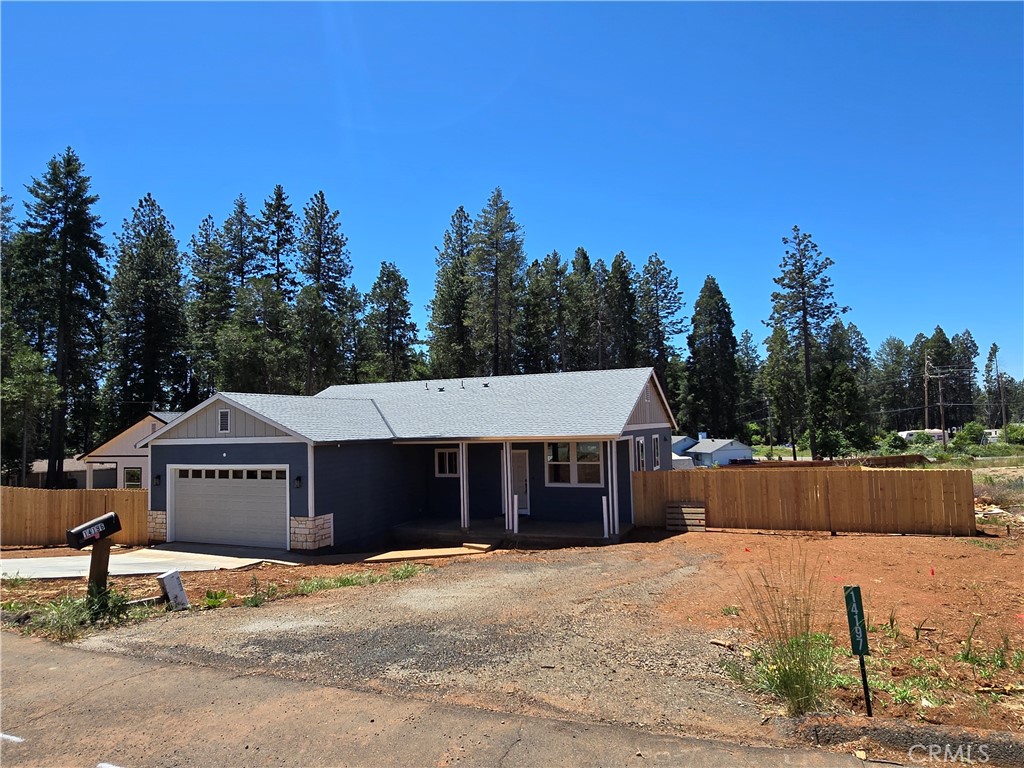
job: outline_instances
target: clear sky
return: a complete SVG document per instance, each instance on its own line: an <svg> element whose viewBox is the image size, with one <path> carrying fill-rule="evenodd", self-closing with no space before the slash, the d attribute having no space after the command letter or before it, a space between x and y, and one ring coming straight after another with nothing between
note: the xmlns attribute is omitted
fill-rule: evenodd
<svg viewBox="0 0 1024 768"><path fill-rule="evenodd" d="M320 188L341 215L360 290L369 290L382 260L394 261L409 280L421 330L433 289L435 248L459 204L474 217L499 185L524 229L528 259L582 247L608 262L621 249L638 265L656 250L678 276L689 313L707 273L715 275L732 307L737 333L749 328L761 341L785 236L796 223L832 258L836 298L875 348L889 334L909 341L940 324L950 336L969 327L980 348L979 369L992 342L999 343L1003 368L1024 377L1024 4L1018 3L302 3L2 3L2 184L17 201L50 157L71 145L87 165L109 240L141 196L151 191L175 226L182 248L207 213L222 222L240 192L256 210L279 182L297 210Z"/></svg>

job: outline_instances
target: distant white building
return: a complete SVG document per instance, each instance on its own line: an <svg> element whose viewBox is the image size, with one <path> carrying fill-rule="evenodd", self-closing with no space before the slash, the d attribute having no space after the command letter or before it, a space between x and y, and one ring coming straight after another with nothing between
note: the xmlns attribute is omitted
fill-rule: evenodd
<svg viewBox="0 0 1024 768"><path fill-rule="evenodd" d="M917 430L912 430L897 432L899 436L908 442L912 441L917 435L926 435L930 437L936 442L941 442L943 438L943 432L939 429L921 429Z"/></svg>
<svg viewBox="0 0 1024 768"><path fill-rule="evenodd" d="M695 465L693 459L688 456L682 456L673 452L672 455L672 469L676 470L685 469L693 469Z"/></svg>
<svg viewBox="0 0 1024 768"><path fill-rule="evenodd" d="M695 465L708 467L717 465L722 466L738 461L752 460L753 456L752 448L737 440L729 439L703 439L684 451L684 455L692 458Z"/></svg>

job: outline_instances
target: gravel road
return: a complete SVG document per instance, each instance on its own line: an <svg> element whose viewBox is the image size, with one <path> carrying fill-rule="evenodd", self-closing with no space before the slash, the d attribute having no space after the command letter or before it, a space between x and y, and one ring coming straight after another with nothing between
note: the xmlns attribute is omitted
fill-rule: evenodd
<svg viewBox="0 0 1024 768"><path fill-rule="evenodd" d="M87 638L78 644L83 648L309 681L318 684L476 706L502 712L626 724L660 733L714 736L744 743L783 744L788 740L763 722L758 702L732 684L720 671L720 660L735 654L709 641L738 639L740 630L703 631L688 624L686 616L669 607L679 586L700 579L703 556L679 547L629 543L615 547L527 552L504 551L449 563L407 581L338 590L246 608L176 614Z"/></svg>

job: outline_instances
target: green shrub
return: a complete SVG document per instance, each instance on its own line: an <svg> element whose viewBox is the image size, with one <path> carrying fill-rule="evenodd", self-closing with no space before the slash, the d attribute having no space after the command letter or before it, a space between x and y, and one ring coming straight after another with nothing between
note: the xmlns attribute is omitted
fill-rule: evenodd
<svg viewBox="0 0 1024 768"><path fill-rule="evenodd" d="M883 455L892 455L899 454L907 450L908 444L905 439L895 432L889 432L878 441L879 452Z"/></svg>
<svg viewBox="0 0 1024 768"><path fill-rule="evenodd" d="M964 425L954 436L949 446L954 450L959 451L966 451L969 447L976 446L981 446L985 438L985 429L983 425L977 422L973 421Z"/></svg>
<svg viewBox="0 0 1024 768"><path fill-rule="evenodd" d="M259 607L266 601L274 599L278 593L278 589L276 583L271 582L265 588L261 588L257 576L251 578L252 595L243 598L243 605L251 607Z"/></svg>
<svg viewBox="0 0 1024 768"><path fill-rule="evenodd" d="M1006 443L1020 445L1024 445L1024 424L1014 424L1007 424L1003 432L1003 438Z"/></svg>
<svg viewBox="0 0 1024 768"><path fill-rule="evenodd" d="M220 590L216 591L207 589L204 600L204 606L208 608L216 608L222 605L231 599L234 596L225 590Z"/></svg>

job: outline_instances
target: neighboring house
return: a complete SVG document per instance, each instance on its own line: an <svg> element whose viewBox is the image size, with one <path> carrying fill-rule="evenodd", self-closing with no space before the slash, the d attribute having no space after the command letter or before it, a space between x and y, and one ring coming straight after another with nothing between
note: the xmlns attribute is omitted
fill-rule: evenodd
<svg viewBox="0 0 1024 768"><path fill-rule="evenodd" d="M678 456L682 456L686 450L697 444L698 440L686 435L673 435L671 439L672 452Z"/></svg>
<svg viewBox="0 0 1024 768"><path fill-rule="evenodd" d="M89 473L93 474L94 489L116 488L117 473L115 464L94 464L88 465L74 456L64 458L63 465L64 480L62 487L66 489L86 488ZM42 459L33 462L26 478L26 487L44 488L49 460Z"/></svg>
<svg viewBox="0 0 1024 768"><path fill-rule="evenodd" d="M993 444L1002 442L1002 429L985 429L984 434L984 442L987 444Z"/></svg>
<svg viewBox="0 0 1024 768"><path fill-rule="evenodd" d="M723 466L738 460L753 460L752 448L736 440L726 439L705 439L698 442L683 453L691 457L696 465L708 467L717 465Z"/></svg>
<svg viewBox="0 0 1024 768"><path fill-rule="evenodd" d="M519 516L556 523L602 523L607 504L610 538L632 522L631 469L671 469L670 435L676 425L652 368L335 386L312 397L219 393L139 442L151 455L150 524L152 538L299 549L338 548L360 551L388 543L392 526L408 522L445 522L465 529L504 518L505 531L518 532Z"/></svg>
<svg viewBox="0 0 1024 768"><path fill-rule="evenodd" d="M137 448L136 444L141 440L180 416L181 412L160 412L152 411L137 422L91 451L77 458L86 466L85 488L111 487L133 489L149 488L149 450L145 447ZM108 467L114 465L116 480L112 485L100 485L94 477L94 468L99 466Z"/></svg>

